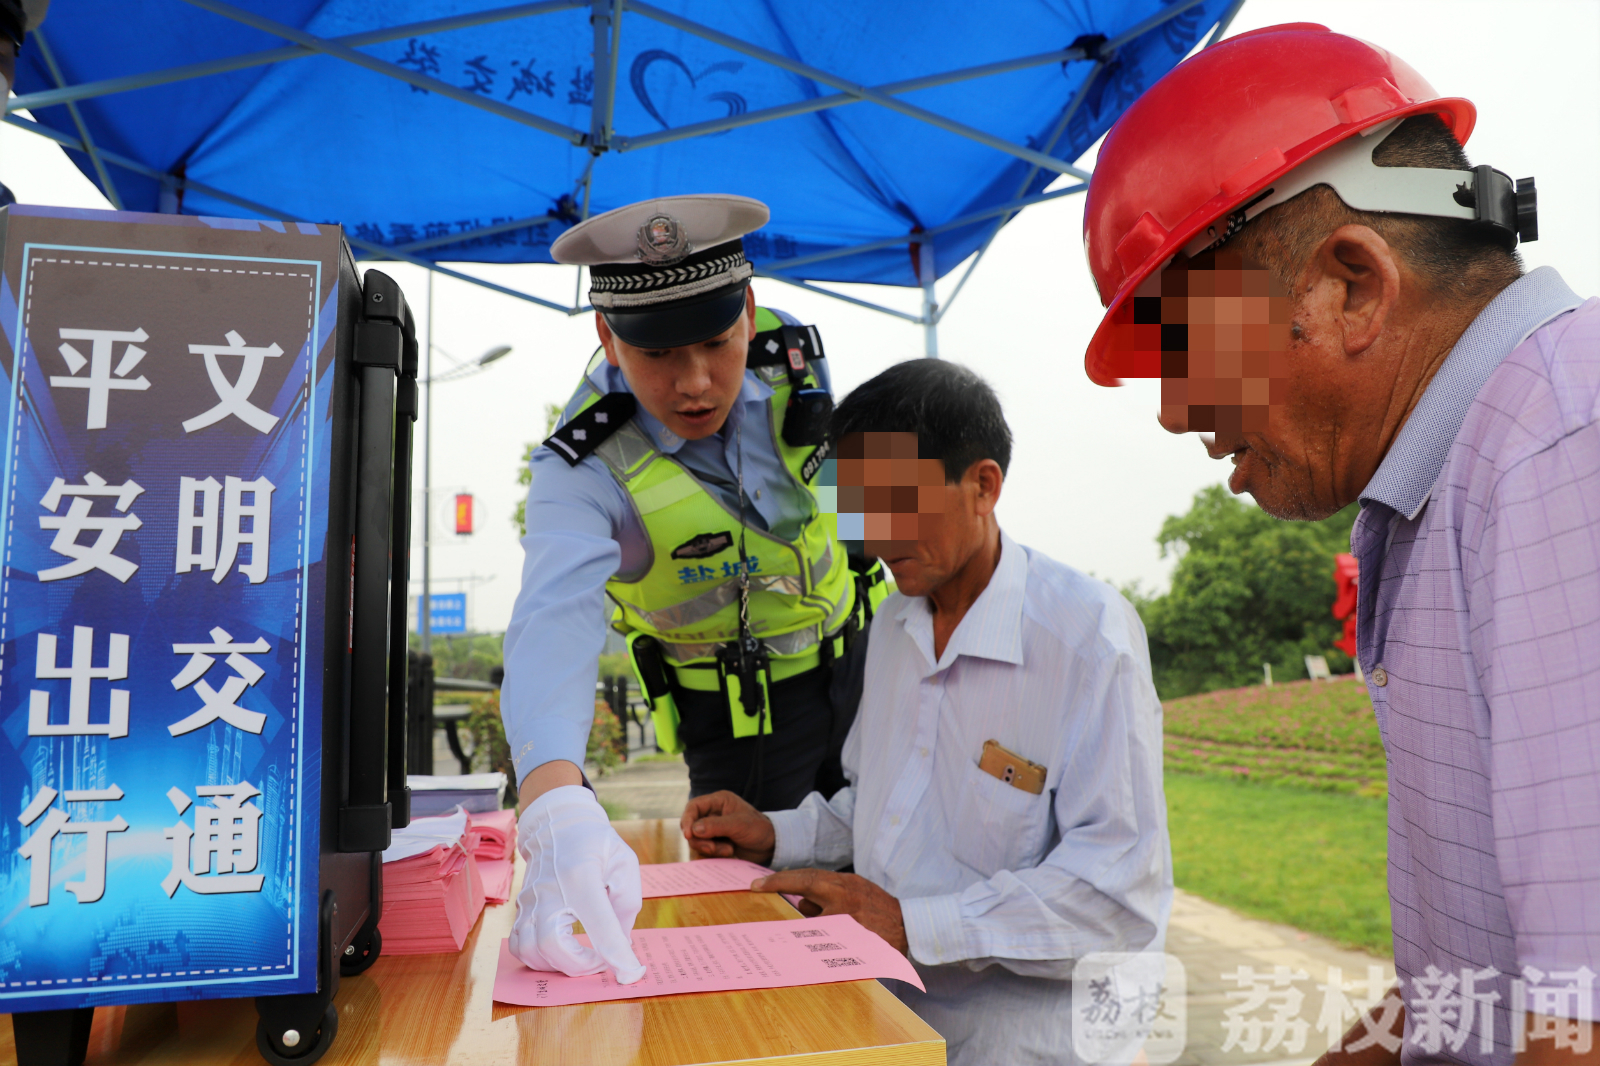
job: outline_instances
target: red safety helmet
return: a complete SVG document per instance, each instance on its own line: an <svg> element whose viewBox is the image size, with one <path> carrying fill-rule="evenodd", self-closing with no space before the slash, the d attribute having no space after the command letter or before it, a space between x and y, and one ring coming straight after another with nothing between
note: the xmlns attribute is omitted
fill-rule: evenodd
<svg viewBox="0 0 1600 1066"><path fill-rule="evenodd" d="M1139 286L1210 225L1232 214L1297 165L1363 130L1412 114L1436 112L1463 145L1472 131L1477 111L1468 99L1442 97L1408 65L1385 50L1315 24L1297 23L1263 28L1231 38L1188 59L1163 77L1130 107L1106 135L1087 194L1084 219L1084 246L1106 314L1089 345L1085 361L1087 376L1100 385L1115 385L1121 377L1160 377L1160 348L1130 342L1125 304Z"/></svg>

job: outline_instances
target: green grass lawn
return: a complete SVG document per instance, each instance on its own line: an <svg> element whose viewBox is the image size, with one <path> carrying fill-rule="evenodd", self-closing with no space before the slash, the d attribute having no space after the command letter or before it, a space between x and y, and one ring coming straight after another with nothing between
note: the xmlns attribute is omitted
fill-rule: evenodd
<svg viewBox="0 0 1600 1066"><path fill-rule="evenodd" d="M1164 706L1166 770L1263 783L1287 784L1307 789L1382 797L1387 794L1385 758L1379 733L1365 687L1349 678L1330 682L1298 682L1220 691L1168 701Z"/></svg>
<svg viewBox="0 0 1600 1066"><path fill-rule="evenodd" d="M1186 890L1254 917L1285 924L1385 956L1392 953L1386 873L1385 801L1366 797L1265 785L1171 772L1165 778L1176 885Z"/></svg>
<svg viewBox="0 0 1600 1066"><path fill-rule="evenodd" d="M1364 687L1350 681L1297 683L1214 692L1166 703L1166 788L1176 885L1253 917L1279 922L1381 955L1392 953L1386 874L1386 776L1381 743Z"/></svg>

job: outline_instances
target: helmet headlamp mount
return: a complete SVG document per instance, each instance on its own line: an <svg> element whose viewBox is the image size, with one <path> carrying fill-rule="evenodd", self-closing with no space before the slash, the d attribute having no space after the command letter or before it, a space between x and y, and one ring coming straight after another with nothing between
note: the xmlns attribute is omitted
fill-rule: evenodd
<svg viewBox="0 0 1600 1066"><path fill-rule="evenodd" d="M1189 258L1225 243L1250 219L1318 185L1327 184L1352 210L1462 219L1489 230L1508 248L1538 238L1535 180L1531 177L1515 181L1491 166L1481 165L1468 170L1379 166L1372 161L1374 151L1402 120L1396 119L1371 127L1327 149L1284 174L1245 205L1202 230L1182 251Z"/></svg>

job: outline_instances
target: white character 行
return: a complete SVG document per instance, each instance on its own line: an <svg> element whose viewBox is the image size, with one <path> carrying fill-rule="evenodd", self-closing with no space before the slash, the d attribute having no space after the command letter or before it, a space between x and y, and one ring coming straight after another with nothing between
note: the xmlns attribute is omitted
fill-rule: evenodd
<svg viewBox="0 0 1600 1066"><path fill-rule="evenodd" d="M75 895L80 903L94 903L104 895L108 842L108 834L125 831L129 826L120 815L106 822L73 822L64 811L51 805L58 795L56 790L47 786L42 788L18 818L25 828L40 823L17 852L30 862L29 906L39 906L48 904L51 875L51 853L54 840L58 834L84 834L87 838L84 881L66 881L64 888ZM67 803L116 801L123 798L123 792L113 783L108 789L70 790L60 794Z"/></svg>

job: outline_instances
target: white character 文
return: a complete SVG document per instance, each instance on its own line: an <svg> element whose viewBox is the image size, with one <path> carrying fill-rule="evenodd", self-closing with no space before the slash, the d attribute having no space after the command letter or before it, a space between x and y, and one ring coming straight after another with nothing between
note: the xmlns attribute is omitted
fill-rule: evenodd
<svg viewBox="0 0 1600 1066"><path fill-rule="evenodd" d="M90 355L86 358L70 344L62 343L58 350L69 371L67 376L52 375L49 379L51 387L89 390L86 430L106 429L109 393L115 390L144 391L151 385L143 375L131 380L126 377L142 360L147 353L133 342L144 342L149 338L142 328L131 331L97 330L60 328L59 335L62 340L91 341ZM113 346L118 342L126 343L121 360L112 368ZM90 368L87 376L77 376L86 365Z"/></svg>
<svg viewBox="0 0 1600 1066"><path fill-rule="evenodd" d="M214 407L182 423L185 432L190 433L214 424L231 415L263 434L269 432L280 419L250 403L250 397L260 378L266 359L280 357L284 352L275 342L267 347L250 347L237 331L230 331L225 335L228 345L188 345L191 354L203 355L208 376L219 400ZM218 357L226 355L240 357L242 361L237 378L229 382Z"/></svg>

